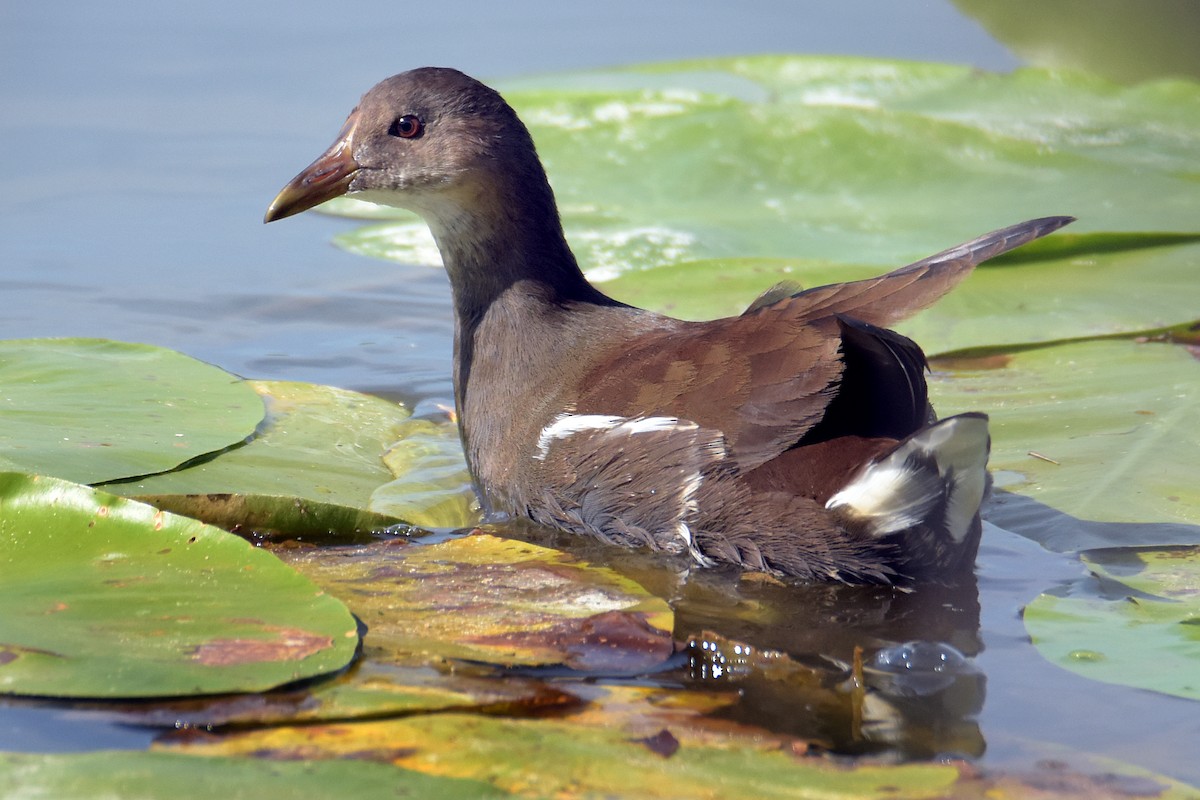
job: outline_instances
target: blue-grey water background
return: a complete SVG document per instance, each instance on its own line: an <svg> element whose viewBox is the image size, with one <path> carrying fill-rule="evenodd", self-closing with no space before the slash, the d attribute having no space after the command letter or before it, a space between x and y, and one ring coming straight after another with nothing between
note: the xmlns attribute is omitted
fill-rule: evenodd
<svg viewBox="0 0 1200 800"><path fill-rule="evenodd" d="M14 2L0 3L0 309L0 337L92 336L169 346L247 377L303 380L385 393L411 401L448 399L451 325L448 286L442 271L373 261L336 250L330 238L355 223L313 214L264 228L260 219L275 191L328 144L359 95L382 77L421 64L454 66L484 79L692 57L763 53L847 54L962 63L1005 72L1021 62L946 0L845 0L841 2L613 2L581 4L536 0L502 3L286 2ZM988 696L981 719L990 759L1000 762L1021 749L1020 736L1106 753L1197 782L1200 767L1180 761L1199 739L1193 704L1145 692L1083 681L1041 660L1028 644L1018 609L1042 589L1079 573L1077 563L1010 536L985 546L981 586ZM103 724L75 712L0 703L0 750L67 750L146 746L152 734Z"/></svg>

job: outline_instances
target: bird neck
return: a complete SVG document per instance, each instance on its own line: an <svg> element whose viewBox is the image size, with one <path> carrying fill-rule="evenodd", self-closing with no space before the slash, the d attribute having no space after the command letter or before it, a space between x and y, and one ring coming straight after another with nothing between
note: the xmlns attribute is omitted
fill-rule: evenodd
<svg viewBox="0 0 1200 800"><path fill-rule="evenodd" d="M517 287L532 300L563 306L575 303L615 304L587 281L565 239L553 194L539 166L537 174L524 173L524 180L515 180L509 175L491 175L428 203L422 211L438 246L451 283L459 327L481 318L498 298Z"/></svg>

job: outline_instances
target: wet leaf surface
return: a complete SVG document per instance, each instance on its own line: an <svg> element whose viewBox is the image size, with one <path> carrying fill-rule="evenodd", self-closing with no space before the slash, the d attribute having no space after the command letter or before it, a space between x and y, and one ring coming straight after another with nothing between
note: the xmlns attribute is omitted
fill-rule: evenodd
<svg viewBox="0 0 1200 800"><path fill-rule="evenodd" d="M147 697L262 690L339 670L352 660L358 643L356 624L346 607L269 554L221 530L138 503L56 479L3 472L0 476L0 561L5 579L0 583L0 693L65 697Z"/></svg>
<svg viewBox="0 0 1200 800"><path fill-rule="evenodd" d="M613 571L576 562L560 552L514 540L478 534L429 545L410 545L400 540L338 549L284 549L277 551L285 561L346 602L369 629L363 643L368 657L383 663L407 663L435 658L451 658L507 665L562 664L576 669L612 673L635 673L655 667L671 655L673 615L668 604Z"/></svg>
<svg viewBox="0 0 1200 800"><path fill-rule="evenodd" d="M151 346L94 339L28 339L0 341L0 384L5 388L0 401L0 442L4 469L53 475L77 482L91 483L169 470L192 458L236 444L252 434L263 416L262 402L249 386L236 376L176 352Z"/></svg>
<svg viewBox="0 0 1200 800"><path fill-rule="evenodd" d="M468 471L456 422L445 416L438 418L413 418L401 423L398 429L398 438L383 455L383 462L395 478L377 489L372 494L371 505L424 528L463 528L479 523L481 516L471 477Z"/></svg>
<svg viewBox="0 0 1200 800"><path fill-rule="evenodd" d="M1145 549L1126 548L1086 552L1082 559L1094 577L1052 592L1043 593L1025 608L1025 625L1039 651L1050 661L1091 679L1137 687L1200 701L1200 547Z"/></svg>

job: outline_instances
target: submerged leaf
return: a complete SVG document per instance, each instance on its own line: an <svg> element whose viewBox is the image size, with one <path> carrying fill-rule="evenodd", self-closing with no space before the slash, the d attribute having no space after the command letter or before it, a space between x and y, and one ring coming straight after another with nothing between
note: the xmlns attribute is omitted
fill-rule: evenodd
<svg viewBox="0 0 1200 800"><path fill-rule="evenodd" d="M332 681L263 693L164 701L117 706L110 703L99 709L107 717L126 724L172 728L210 728L234 725L256 725L377 718L446 710L521 713L571 706L579 702L572 694L536 681L512 677L498 678L466 675L460 670L441 670L423 666L407 667L367 660Z"/></svg>
<svg viewBox="0 0 1200 800"><path fill-rule="evenodd" d="M613 673L639 672L657 666L673 652L671 609L667 604L609 569L588 566L554 550L480 533L432 545L410 545L397 541L340 549L280 550L280 557L347 602L369 628L364 644L369 657L381 662L409 663L432 658L455 658L509 665L565 664L578 669Z"/></svg>
<svg viewBox="0 0 1200 800"><path fill-rule="evenodd" d="M82 486L50 478L0 473L0 547L4 572L0 587L0 693L69 697L150 697L263 690L342 669L353 659L358 641L356 622L344 606L268 553L213 527Z"/></svg>

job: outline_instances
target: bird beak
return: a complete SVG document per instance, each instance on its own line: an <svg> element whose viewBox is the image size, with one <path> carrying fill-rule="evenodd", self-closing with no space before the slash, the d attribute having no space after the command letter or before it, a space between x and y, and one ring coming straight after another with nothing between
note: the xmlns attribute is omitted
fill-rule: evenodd
<svg viewBox="0 0 1200 800"><path fill-rule="evenodd" d="M353 178L360 166L353 156L353 140L359 117L357 109L347 120L334 144L322 155L290 181L278 194L269 206L264 218L266 223L297 214L333 198L344 195L347 191Z"/></svg>

